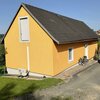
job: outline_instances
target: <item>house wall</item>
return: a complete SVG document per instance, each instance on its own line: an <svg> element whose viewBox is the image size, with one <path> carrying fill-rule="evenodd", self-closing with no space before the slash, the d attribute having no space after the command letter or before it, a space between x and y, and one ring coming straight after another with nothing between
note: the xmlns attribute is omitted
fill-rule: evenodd
<svg viewBox="0 0 100 100"><path fill-rule="evenodd" d="M29 48L29 55L30 71L33 72L41 74L52 75L53 75L53 50L52 46L53 42L52 40L47 34L36 22L25 10L22 6L21 8L15 19L6 36L4 40L6 51L6 66L10 68L17 69L21 68L24 69L28 69L27 54L27 45ZM19 17L25 17L23 16L28 16L29 20L29 27L30 37L30 41L28 42L24 42L20 41L19 26L18 21Z"/></svg>
<svg viewBox="0 0 100 100"><path fill-rule="evenodd" d="M63 71L69 67L74 65L77 64L79 59L84 56L85 52L84 43L78 43L70 44L58 45L55 43L54 42L53 49L53 53L54 57L53 55L54 70L54 75L55 75ZM89 59L93 57L95 52L96 46L96 42L88 42L88 51ZM74 57L73 61L68 61L68 48L73 48L73 51Z"/></svg>

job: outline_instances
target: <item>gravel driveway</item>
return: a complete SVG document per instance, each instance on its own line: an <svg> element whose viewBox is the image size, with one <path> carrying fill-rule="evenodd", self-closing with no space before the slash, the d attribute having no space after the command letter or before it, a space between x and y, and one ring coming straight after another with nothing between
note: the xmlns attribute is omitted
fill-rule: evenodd
<svg viewBox="0 0 100 100"><path fill-rule="evenodd" d="M97 63L93 65L84 71L76 75L72 78L71 77L70 81L65 80L65 82L64 83L54 87L48 89L40 90L42 91L38 91L34 94L38 97L42 97L41 98L40 100L50 100L51 97L55 97L59 96L63 97L67 97L71 96L73 99L71 100L100 100L100 64Z"/></svg>

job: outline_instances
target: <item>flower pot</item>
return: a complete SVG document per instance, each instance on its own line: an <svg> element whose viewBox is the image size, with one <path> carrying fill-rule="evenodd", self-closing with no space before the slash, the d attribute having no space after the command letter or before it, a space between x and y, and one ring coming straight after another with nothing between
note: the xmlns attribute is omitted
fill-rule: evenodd
<svg viewBox="0 0 100 100"><path fill-rule="evenodd" d="M98 63L100 63L100 59L99 58Z"/></svg>

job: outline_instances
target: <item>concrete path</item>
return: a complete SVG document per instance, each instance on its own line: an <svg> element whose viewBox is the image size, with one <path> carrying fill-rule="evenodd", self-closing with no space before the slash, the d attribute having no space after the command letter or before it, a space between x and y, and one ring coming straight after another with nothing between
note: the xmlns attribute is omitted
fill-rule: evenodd
<svg viewBox="0 0 100 100"><path fill-rule="evenodd" d="M75 75L71 80L70 78L70 81L65 80L65 82L64 83L54 87L47 89L46 89L39 91L36 92L35 95L37 98L40 97L42 98L39 100L50 100L50 98L59 96L63 97L67 97L71 96L73 99L74 100L100 100L100 64L96 63L94 64L90 67L89 67L85 70L80 73L76 74Z"/></svg>
<svg viewBox="0 0 100 100"><path fill-rule="evenodd" d="M80 72L86 69L95 63L97 62L93 60L89 60L88 63L87 63L83 65L79 65L73 66L67 69L59 74L53 77L63 79L67 79Z"/></svg>

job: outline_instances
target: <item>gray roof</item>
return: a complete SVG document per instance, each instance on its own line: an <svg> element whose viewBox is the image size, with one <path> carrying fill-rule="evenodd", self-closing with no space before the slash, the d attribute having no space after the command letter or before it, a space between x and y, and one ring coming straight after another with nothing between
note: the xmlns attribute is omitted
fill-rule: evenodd
<svg viewBox="0 0 100 100"><path fill-rule="evenodd" d="M20 6L23 6L28 12L39 24L47 33L53 40L59 44L63 44L70 43L78 41L83 42L83 41L87 41L96 40L98 38L94 31L87 26L84 22L70 18L64 16L48 11L35 7L32 6L27 4L23 4Z"/></svg>

